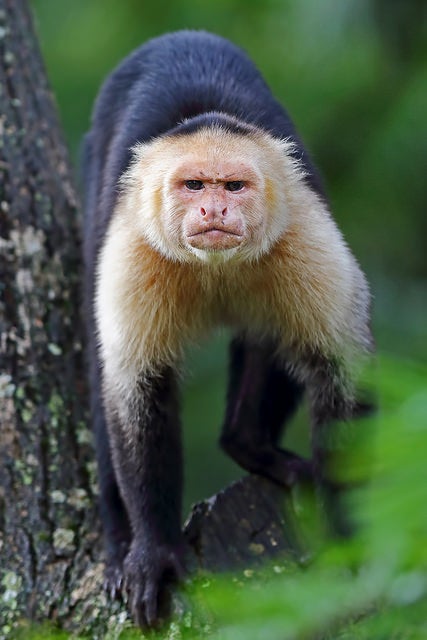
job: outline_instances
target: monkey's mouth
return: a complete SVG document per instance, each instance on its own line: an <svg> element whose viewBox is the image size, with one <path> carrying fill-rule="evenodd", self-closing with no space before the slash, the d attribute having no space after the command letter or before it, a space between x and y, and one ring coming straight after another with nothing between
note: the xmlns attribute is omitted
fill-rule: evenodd
<svg viewBox="0 0 427 640"><path fill-rule="evenodd" d="M228 228L208 227L204 229L200 229L196 232L187 235L187 240L190 245L195 248L209 250L221 250L233 248L242 243L243 235L236 232Z"/></svg>

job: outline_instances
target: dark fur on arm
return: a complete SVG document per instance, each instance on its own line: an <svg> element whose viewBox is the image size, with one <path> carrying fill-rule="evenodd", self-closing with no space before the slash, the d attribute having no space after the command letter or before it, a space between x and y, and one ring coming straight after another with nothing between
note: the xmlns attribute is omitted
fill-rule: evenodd
<svg viewBox="0 0 427 640"><path fill-rule="evenodd" d="M182 458L177 385L174 373L169 367L155 375L141 375L131 394L120 396L114 388L114 382L107 379L103 382L110 439L116 476L131 524L133 536L129 551L124 562L124 583L130 595L130 605L136 620L141 626L152 625L161 614L167 603L161 601L167 594L164 588L183 574L183 547L181 531Z"/></svg>

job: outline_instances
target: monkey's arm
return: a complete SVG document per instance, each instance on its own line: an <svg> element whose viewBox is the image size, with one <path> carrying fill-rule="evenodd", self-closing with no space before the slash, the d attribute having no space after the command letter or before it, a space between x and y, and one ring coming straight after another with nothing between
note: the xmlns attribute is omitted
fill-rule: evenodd
<svg viewBox="0 0 427 640"><path fill-rule="evenodd" d="M141 375L131 388L124 393L118 392L114 382L105 375L104 382L104 393L108 426L114 466L121 494L126 506L133 533L132 543L124 562L123 571L124 585L129 594L130 607L137 623L141 626L152 626L168 609L168 585L182 575L183 548L181 530L182 459L177 387L174 373L171 368L165 367L155 375Z"/></svg>

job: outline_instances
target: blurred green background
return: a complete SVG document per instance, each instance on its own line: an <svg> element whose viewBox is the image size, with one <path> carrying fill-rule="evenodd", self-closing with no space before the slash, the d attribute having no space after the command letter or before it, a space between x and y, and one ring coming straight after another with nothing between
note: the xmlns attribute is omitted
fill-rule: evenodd
<svg viewBox="0 0 427 640"><path fill-rule="evenodd" d="M370 280L374 297L374 333L380 350L402 358L411 358L425 362L427 351L427 208L427 2L421 0L224 0L33 0L32 4L46 65L77 172L80 140L88 128L93 101L105 76L128 52L146 40L167 31L185 28L204 29L219 33L244 48L254 60L274 92L289 111L322 173L334 215ZM214 492L242 473L217 450L216 444L224 408L227 335L219 335L212 344L190 354L184 404L186 463L186 506ZM291 443L304 449L301 433L307 433L307 427L290 434ZM304 412L297 422L306 423Z"/></svg>

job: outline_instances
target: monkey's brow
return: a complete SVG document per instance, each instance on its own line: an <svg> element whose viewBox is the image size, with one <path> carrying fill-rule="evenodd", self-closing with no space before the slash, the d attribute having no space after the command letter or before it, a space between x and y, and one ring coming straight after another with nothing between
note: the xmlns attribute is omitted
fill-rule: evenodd
<svg viewBox="0 0 427 640"><path fill-rule="evenodd" d="M213 177L210 175L205 174L203 170L199 170L193 174L195 177L190 179L197 180L206 181L214 183L220 183L224 182L229 181L230 178L236 181L238 181L242 179L237 171L234 171L226 175L219 177Z"/></svg>
<svg viewBox="0 0 427 640"><path fill-rule="evenodd" d="M205 172L200 171L199 174L201 178L210 179L214 182L220 182L228 180L230 178L235 178L237 174L237 172L233 172L224 176L222 176L218 178L210 178L203 173Z"/></svg>

